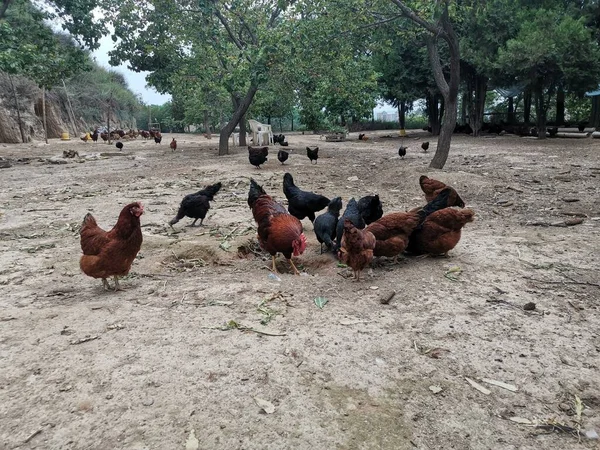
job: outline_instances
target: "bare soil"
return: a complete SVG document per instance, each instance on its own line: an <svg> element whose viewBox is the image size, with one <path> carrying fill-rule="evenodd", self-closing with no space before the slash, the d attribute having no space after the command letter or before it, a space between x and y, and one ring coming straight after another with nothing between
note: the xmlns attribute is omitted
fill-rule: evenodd
<svg viewBox="0 0 600 450"><path fill-rule="evenodd" d="M423 131L412 131L405 140L389 132L368 133L369 141L358 141L354 132L346 142L328 142L317 135L288 134L292 155L284 167L276 160L277 145L261 170L249 165L246 148L232 148L229 156L217 157L217 138L178 134L178 151L171 152L167 133L161 145L140 139L126 142L123 153L103 144L53 140L48 144L0 145L0 156L11 159L12 167L0 171L0 449L541 449L598 449L598 441L584 437L584 431L600 431L600 269L600 139L535 140L510 136L476 138L455 135L444 172L428 169L436 141ZM310 245L298 260L303 276L293 276L285 259L278 257L279 279L270 277L270 257L257 251L254 222L246 201L250 176L283 203L282 175L291 171L299 187L346 200L374 193L381 195L385 212L402 211L425 203L417 179L423 173L454 186L477 215L449 257L411 257L375 260L359 283L351 281L351 270L339 266L333 255L321 254L309 220L302 221ZM141 200L147 209L142 218L144 243L121 292L103 291L101 282L79 272L79 225L89 211L105 229L113 226L123 205ZM184 195L218 181L223 184L202 227L189 228L187 217L171 229L168 225ZM307 144L320 146L319 164L311 165L304 151ZM516 392L484 382L482 377L514 385ZM68 149L77 150L80 156L54 165ZM579 215L584 223L564 227L556 226ZM557 430L560 424L581 430L581 435ZM409 148L403 161L396 153L401 142ZM485 394L468 383L467 377L490 391ZM321 310L314 302L318 296L329 300ZM420 143L430 139L430 152L422 153ZM533 426L555 423L554 431ZM396 291L389 305L380 303ZM522 309L533 301L535 310Z"/></svg>

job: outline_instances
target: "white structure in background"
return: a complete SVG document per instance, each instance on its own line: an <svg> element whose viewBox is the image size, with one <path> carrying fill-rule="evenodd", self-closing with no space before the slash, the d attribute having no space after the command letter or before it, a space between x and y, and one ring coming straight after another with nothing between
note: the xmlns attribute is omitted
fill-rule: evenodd
<svg viewBox="0 0 600 450"><path fill-rule="evenodd" d="M379 112L375 114L375 120L385 122L398 122L399 119L397 111L393 112L389 112L383 111L385 112Z"/></svg>

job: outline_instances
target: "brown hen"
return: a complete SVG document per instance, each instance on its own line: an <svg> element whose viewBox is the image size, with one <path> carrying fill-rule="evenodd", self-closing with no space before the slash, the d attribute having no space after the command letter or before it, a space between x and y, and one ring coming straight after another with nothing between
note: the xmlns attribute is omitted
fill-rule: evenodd
<svg viewBox="0 0 600 450"><path fill-rule="evenodd" d="M449 186L442 182L428 177L423 174L419 179L419 183L423 192L425 193L425 197L428 202L432 201L444 188L448 187L451 191L448 200L448 204L445 206L457 206L463 208L465 204L461 197L458 194L455 189Z"/></svg>
<svg viewBox="0 0 600 450"><path fill-rule="evenodd" d="M344 230L340 249L338 255L341 260L353 269L355 281L360 281L360 273L373 259L376 242L375 236L370 232L364 229L359 229L355 227L349 219L345 219L344 224Z"/></svg>
<svg viewBox="0 0 600 450"><path fill-rule="evenodd" d="M429 215L418 229L410 236L409 243L406 250L415 254L422 254L427 253L435 255L446 254L456 246L460 239L462 227L467 223L472 222L475 214L473 210L469 209L464 209L460 210L452 208L444 208Z"/></svg>
<svg viewBox="0 0 600 450"><path fill-rule="evenodd" d="M80 260L80 268L87 275L94 278L101 278L105 289L110 288L107 278L114 277L115 285L115 291L121 289L117 277L127 275L135 258L141 247L143 239L140 222L140 217L144 211L143 205L139 202L134 202L124 207L120 214L116 225L108 232L99 227L94 217L89 213L85 216L80 230L81 246L83 254Z"/></svg>
<svg viewBox="0 0 600 450"><path fill-rule="evenodd" d="M409 242L409 238L415 229L432 213L446 207L450 196L452 192L452 188L446 188L441 190L437 197L431 201L424 207L413 211L392 213L385 215L368 226L366 230L372 233L376 239L376 245L374 251L374 256L382 256L393 257L398 255L405 250Z"/></svg>

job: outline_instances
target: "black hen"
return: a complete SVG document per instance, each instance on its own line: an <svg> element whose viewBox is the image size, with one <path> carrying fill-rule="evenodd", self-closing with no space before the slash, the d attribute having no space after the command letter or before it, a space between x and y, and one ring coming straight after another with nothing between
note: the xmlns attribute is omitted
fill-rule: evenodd
<svg viewBox="0 0 600 450"><path fill-rule="evenodd" d="M254 147L248 146L249 156L249 162L253 165L258 168L267 161L268 151L268 147Z"/></svg>
<svg viewBox="0 0 600 450"><path fill-rule="evenodd" d="M295 186L293 178L291 174L285 172L283 182L283 190L288 202L288 210L290 214L301 220L307 216L312 223L315 219L315 212L322 210L329 204L330 200L325 196L302 190Z"/></svg>
<svg viewBox="0 0 600 450"><path fill-rule="evenodd" d="M278 160L283 164L288 159L289 155L289 154L287 151L283 150L279 150L277 156Z"/></svg>
<svg viewBox="0 0 600 450"><path fill-rule="evenodd" d="M408 147L400 146L398 152L399 156L403 159L407 152L406 151Z"/></svg>
<svg viewBox="0 0 600 450"><path fill-rule="evenodd" d="M367 225L377 220L383 216L382 204L380 200L378 194L373 196L366 196L362 198L358 201L358 207L362 217Z"/></svg>
<svg viewBox="0 0 600 450"><path fill-rule="evenodd" d="M283 134L273 135L273 143L276 144L283 144L284 141L285 143L285 137Z"/></svg>
<svg viewBox="0 0 600 450"><path fill-rule="evenodd" d="M315 219L313 226L318 241L321 245L320 248L322 254L323 252L322 246L324 243L329 250L333 250L333 242L336 237L336 230L342 204L341 197L337 197L330 201L326 212Z"/></svg>
<svg viewBox="0 0 600 450"><path fill-rule="evenodd" d="M307 155L311 162L311 165L314 160L316 165L318 159L318 155L319 147L315 147L315 149L311 149L310 147L306 147L307 151Z"/></svg>
<svg viewBox="0 0 600 450"><path fill-rule="evenodd" d="M119 141L120 142L116 142L115 146L120 150L124 149L123 148L123 143Z"/></svg>
<svg viewBox="0 0 600 450"><path fill-rule="evenodd" d="M423 142L421 145L422 148L424 152L428 152L427 151L429 148L429 142L427 141L428 142Z"/></svg>
<svg viewBox="0 0 600 450"><path fill-rule="evenodd" d="M344 222L345 219L349 219L356 228L361 229L365 228L365 222L360 212L357 201L352 197L347 204L345 211L340 219L337 224L336 231L336 251L340 249L341 239L343 234Z"/></svg>
<svg viewBox="0 0 600 450"><path fill-rule="evenodd" d="M202 190L192 194L186 195L181 202L178 212L175 218L170 221L168 225L172 226L186 216L194 219L194 222L190 226L194 226L197 220L201 219L200 226L202 225L207 213L210 208L210 202L221 188L222 184L219 182L215 184L207 186Z"/></svg>

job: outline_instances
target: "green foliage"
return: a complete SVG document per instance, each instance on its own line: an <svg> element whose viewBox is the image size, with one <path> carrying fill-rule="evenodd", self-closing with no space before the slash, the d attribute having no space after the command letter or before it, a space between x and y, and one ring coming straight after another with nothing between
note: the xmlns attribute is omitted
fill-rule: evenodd
<svg viewBox="0 0 600 450"><path fill-rule="evenodd" d="M569 89L580 91L595 87L600 76L600 50L597 42L593 41L591 32L585 25L583 18L576 19L559 10L539 9L528 13L516 37L507 41L505 47L499 50L499 65L505 72L514 74L516 80L530 85L541 83L547 88L562 83Z"/></svg>
<svg viewBox="0 0 600 450"><path fill-rule="evenodd" d="M120 120L132 122L137 118L137 113L143 108L140 99L129 90L121 74L113 71L108 71L94 63L90 63L92 69L88 72L81 73L65 81L74 108L87 122L100 125L105 123L105 119L109 106ZM144 128L148 120L144 120L141 125L138 120L137 125Z"/></svg>
<svg viewBox="0 0 600 450"><path fill-rule="evenodd" d="M48 88L58 84L60 80L89 69L89 56L76 46L70 37L66 35L56 35L43 21L49 16L35 8L26 0L17 0L12 3L7 11L5 20L0 22L0 70L8 73L24 75L32 79L41 86Z"/></svg>

